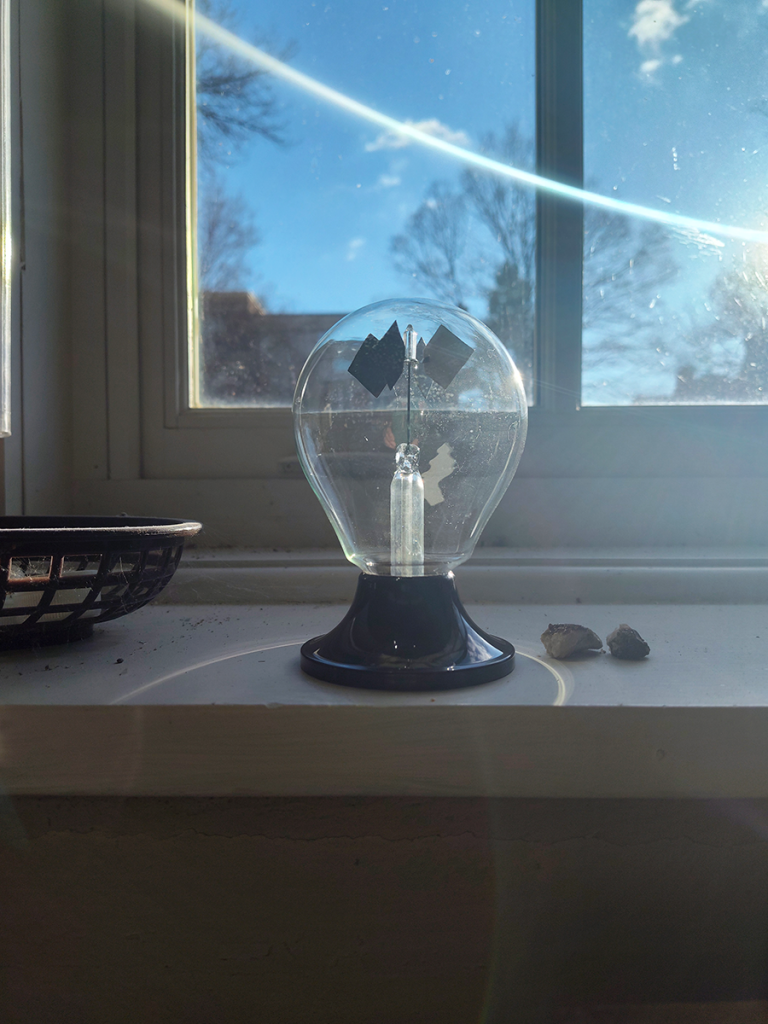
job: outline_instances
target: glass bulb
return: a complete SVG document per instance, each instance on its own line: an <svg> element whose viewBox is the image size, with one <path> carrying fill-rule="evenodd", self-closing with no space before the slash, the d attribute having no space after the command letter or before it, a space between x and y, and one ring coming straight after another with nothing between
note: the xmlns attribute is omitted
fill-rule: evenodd
<svg viewBox="0 0 768 1024"><path fill-rule="evenodd" d="M299 376L293 405L297 450L306 475L334 527L347 558L368 574L397 576L444 575L467 559L513 476L524 445L527 426L527 405L521 378L506 348L484 324L464 310L432 301L403 299L374 303L344 317L320 339Z"/></svg>

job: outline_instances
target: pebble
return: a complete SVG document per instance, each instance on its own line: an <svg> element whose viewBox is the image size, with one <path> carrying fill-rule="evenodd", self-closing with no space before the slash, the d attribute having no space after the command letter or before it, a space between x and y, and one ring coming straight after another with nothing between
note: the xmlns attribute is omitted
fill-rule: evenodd
<svg viewBox="0 0 768 1024"><path fill-rule="evenodd" d="M541 640L548 655L558 659L563 659L587 650L601 650L603 641L592 630L581 625L564 623L562 624L549 624L548 628L541 636Z"/></svg>
<svg viewBox="0 0 768 1024"><path fill-rule="evenodd" d="M650 653L650 647L635 629L626 624L620 624L607 638L607 646L614 657L625 660L641 660Z"/></svg>

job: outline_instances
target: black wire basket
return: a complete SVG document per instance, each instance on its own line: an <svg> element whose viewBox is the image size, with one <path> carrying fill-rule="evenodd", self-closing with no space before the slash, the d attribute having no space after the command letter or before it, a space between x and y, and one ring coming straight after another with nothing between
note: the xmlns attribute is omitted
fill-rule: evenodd
<svg viewBox="0 0 768 1024"><path fill-rule="evenodd" d="M0 647L66 642L90 635L94 624L123 616L154 599L173 576L180 560L185 540L199 532L201 524L191 521L120 516L114 517L0 517Z"/></svg>

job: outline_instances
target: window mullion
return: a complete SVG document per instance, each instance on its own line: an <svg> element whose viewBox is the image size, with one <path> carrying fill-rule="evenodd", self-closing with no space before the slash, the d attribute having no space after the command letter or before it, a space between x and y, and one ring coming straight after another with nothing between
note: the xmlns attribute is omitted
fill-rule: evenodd
<svg viewBox="0 0 768 1024"><path fill-rule="evenodd" d="M571 411L579 407L581 394L582 267L583 259L583 206L540 190L537 195L536 327L536 352L537 406L554 411ZM539 174L580 187L583 183L583 85L582 0L537 0L536 61L537 97L537 169Z"/></svg>

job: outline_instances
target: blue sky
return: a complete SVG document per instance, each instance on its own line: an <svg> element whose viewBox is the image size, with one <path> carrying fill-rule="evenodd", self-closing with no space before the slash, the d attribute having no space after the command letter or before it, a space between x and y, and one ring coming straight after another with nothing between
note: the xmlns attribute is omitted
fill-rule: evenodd
<svg viewBox="0 0 768 1024"><path fill-rule="evenodd" d="M282 147L256 139L227 170L228 187L241 193L254 208L262 240L253 253L254 288L265 294L271 308L297 312L345 311L408 290L407 282L394 271L388 249L391 236L401 229L434 178L456 180L459 169L454 161L403 142L277 82L273 89L280 102L288 142ZM426 123L443 137L473 147L484 133L516 120L531 135L534 123L533 5L531 1L471 3L442 0L377 3L343 0L330 3L290 0L279 4L237 0L237 32L249 39L271 39L277 48L293 43L292 66L396 118Z"/></svg>
<svg viewBox="0 0 768 1024"><path fill-rule="evenodd" d="M590 186L621 198L704 218L765 228L768 222L768 117L757 109L768 94L768 0L585 0L585 174ZM288 140L283 147L255 138L222 169L228 189L243 196L254 211L262 241L252 252L249 287L263 295L272 311L344 312L381 298L413 292L408 282L394 270L388 244L419 204L433 179L456 183L461 169L450 159L387 135L282 83L274 84ZM274 51L292 44L291 66L393 117L421 123L440 136L475 149L485 133L515 122L530 136L534 127L534 0L442 0L370 2L366 0L282 0L231 0L237 34L255 41L270 40ZM676 281L666 287L662 301L671 312L705 297L712 278L740 247L715 245L676 234L673 249L681 269ZM632 368L634 390L670 390L674 377L662 358ZM605 378L607 401L627 401L627 385ZM472 311L484 315L482 296L476 297Z"/></svg>
<svg viewBox="0 0 768 1024"><path fill-rule="evenodd" d="M761 114L760 103L768 98L768 4L758 0L641 0L633 2L585 0L585 177L596 182L599 191L651 206L705 219L758 228L768 225L768 105ZM672 251L680 269L676 279L662 288L659 309L665 318L660 330L674 351L675 318L695 306L702 314L713 278L743 252L740 243L708 244L703 240L674 232ZM639 345L637 361L590 380L586 398L600 402L599 388L605 388L605 401L628 401L638 394L669 394L674 384L675 362L662 352L654 361ZM585 348L598 339L585 336Z"/></svg>

